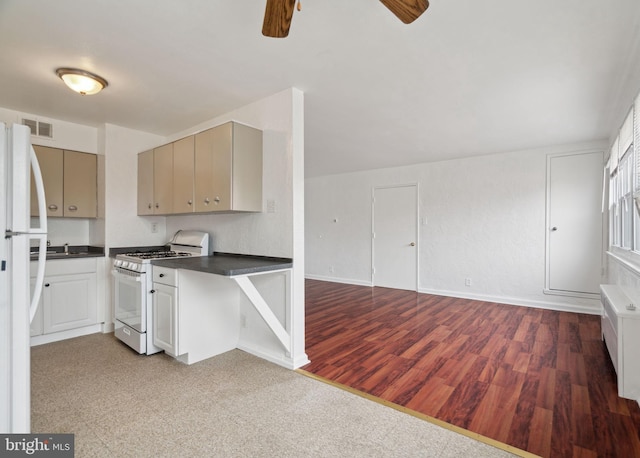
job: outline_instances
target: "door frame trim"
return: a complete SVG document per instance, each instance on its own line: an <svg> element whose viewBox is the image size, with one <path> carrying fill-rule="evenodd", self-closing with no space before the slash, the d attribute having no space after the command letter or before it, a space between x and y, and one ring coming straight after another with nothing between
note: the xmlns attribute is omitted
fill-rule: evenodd
<svg viewBox="0 0 640 458"><path fill-rule="evenodd" d="M371 258L370 283L372 287L376 286L374 281L375 257L375 244L374 240L375 226L375 194L377 190L409 187L414 189L416 201L415 207L416 259L416 266L415 291L419 292L420 264L420 182L410 182L409 183L405 183L390 185L380 185L372 187L371 202Z"/></svg>

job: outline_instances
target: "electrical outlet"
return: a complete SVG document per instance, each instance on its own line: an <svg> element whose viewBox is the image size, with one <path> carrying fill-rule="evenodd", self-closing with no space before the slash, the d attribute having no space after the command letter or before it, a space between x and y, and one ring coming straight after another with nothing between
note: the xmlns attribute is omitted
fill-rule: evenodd
<svg viewBox="0 0 640 458"><path fill-rule="evenodd" d="M157 233L158 231L158 223L156 222L152 222L151 227L151 232L153 233Z"/></svg>
<svg viewBox="0 0 640 458"><path fill-rule="evenodd" d="M465 278L465 286L470 287L472 285L472 281L471 278Z"/></svg>
<svg viewBox="0 0 640 458"><path fill-rule="evenodd" d="M329 273L334 273L334 268L335 267L331 266L329 268Z"/></svg>
<svg viewBox="0 0 640 458"><path fill-rule="evenodd" d="M240 317L240 323L242 328L246 328L247 327L247 323L246 316L245 314L241 314Z"/></svg>

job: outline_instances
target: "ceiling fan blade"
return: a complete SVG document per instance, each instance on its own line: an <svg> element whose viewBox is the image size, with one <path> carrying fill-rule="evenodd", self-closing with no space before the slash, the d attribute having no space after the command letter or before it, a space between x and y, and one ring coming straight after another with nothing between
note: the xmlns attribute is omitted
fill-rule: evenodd
<svg viewBox="0 0 640 458"><path fill-rule="evenodd" d="M380 0L387 8L403 22L407 24L411 23L415 20L428 8L429 4L428 0Z"/></svg>
<svg viewBox="0 0 640 458"><path fill-rule="evenodd" d="M267 0L262 32L263 35L268 37L281 38L287 37L288 35L296 0Z"/></svg>

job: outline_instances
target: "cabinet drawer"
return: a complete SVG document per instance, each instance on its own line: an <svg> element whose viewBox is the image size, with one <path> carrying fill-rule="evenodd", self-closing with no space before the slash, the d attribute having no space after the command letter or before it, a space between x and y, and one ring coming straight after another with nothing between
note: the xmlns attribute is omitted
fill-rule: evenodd
<svg viewBox="0 0 640 458"><path fill-rule="evenodd" d="M152 268L153 282L167 285L177 287L177 271L176 269L157 266L153 266Z"/></svg>

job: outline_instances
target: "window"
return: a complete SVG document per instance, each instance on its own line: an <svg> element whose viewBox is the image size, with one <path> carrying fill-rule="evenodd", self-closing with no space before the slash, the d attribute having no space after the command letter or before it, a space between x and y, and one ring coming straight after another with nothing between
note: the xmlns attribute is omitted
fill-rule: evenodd
<svg viewBox="0 0 640 458"><path fill-rule="evenodd" d="M610 175L609 180L609 246L617 247L640 254L640 208L636 207L636 202L640 203L640 148L635 148L640 142L634 141L640 134L638 126L640 115L640 95L634 107L633 106L621 128L618 136L611 147L609 160L607 166ZM634 112L638 113L634 120Z"/></svg>

